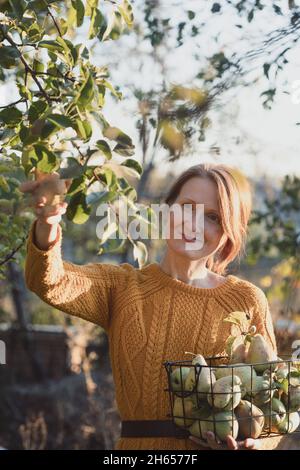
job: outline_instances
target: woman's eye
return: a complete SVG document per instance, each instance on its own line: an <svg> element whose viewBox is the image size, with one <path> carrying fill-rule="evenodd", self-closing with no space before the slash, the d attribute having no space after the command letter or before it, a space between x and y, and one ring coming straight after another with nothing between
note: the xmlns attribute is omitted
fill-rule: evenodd
<svg viewBox="0 0 300 470"><path fill-rule="evenodd" d="M208 214L208 216L212 221L216 223L220 223L220 219L218 215L214 214Z"/></svg>

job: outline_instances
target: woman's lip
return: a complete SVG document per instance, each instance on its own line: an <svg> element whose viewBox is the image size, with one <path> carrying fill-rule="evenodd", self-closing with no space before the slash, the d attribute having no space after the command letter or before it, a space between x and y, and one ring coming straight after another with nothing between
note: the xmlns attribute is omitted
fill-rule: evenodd
<svg viewBox="0 0 300 470"><path fill-rule="evenodd" d="M182 234L183 238L186 242L192 242L196 240L196 237L195 237L192 239L190 239L186 238L184 234Z"/></svg>

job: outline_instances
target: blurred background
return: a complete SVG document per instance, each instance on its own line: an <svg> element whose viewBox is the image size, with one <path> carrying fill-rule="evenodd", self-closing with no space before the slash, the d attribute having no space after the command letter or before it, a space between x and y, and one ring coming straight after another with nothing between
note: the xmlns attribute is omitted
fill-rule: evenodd
<svg viewBox="0 0 300 470"><path fill-rule="evenodd" d="M146 204L159 201L177 174L193 164L204 162L226 163L238 167L249 177L253 188L254 204L246 253L242 260L231 264L229 272L252 282L263 289L269 300L280 354L293 354L292 342L300 337L300 267L299 258L300 236L300 167L299 152L300 98L300 3L292 0L271 1L249 0L215 2L211 1L137 0L132 3L135 18L133 29L114 41L99 42L94 39L86 40L86 46L92 52L95 65L109 67L111 84L124 95L120 102L113 94L107 96L105 104L106 118L131 136L135 146L135 157L144 170L141 177L132 181L139 202ZM9 211L1 222L0 237L0 339L6 343L6 361L9 366L0 365L0 446L11 449L112 449L119 436L120 424L115 401L113 380L109 363L107 337L101 328L71 317L47 305L25 288L24 281L24 242L33 214L27 214L27 224L20 236L20 227ZM97 218L94 208L86 224L76 224L64 218L63 257L75 263L104 262L117 264L127 262L138 265L127 240L117 252L98 254L99 241L96 235ZM6 75L0 83L0 103L3 107L18 97L14 86ZM164 244L161 240L147 240L147 262L159 261ZM87 27L85 23L73 32L72 41L82 38ZM9 173L17 182L25 178L21 169ZM8 198L4 184L0 179L1 200ZM193 105L183 107L177 100L193 101Z"/></svg>

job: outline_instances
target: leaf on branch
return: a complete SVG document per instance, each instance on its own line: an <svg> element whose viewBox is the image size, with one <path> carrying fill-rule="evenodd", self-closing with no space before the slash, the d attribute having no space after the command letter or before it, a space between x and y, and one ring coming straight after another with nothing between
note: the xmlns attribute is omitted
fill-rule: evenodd
<svg viewBox="0 0 300 470"><path fill-rule="evenodd" d="M118 128L116 127L108 126L104 128L103 132L103 136L109 139L109 140L113 140L119 143L119 144L132 147L133 146L132 139L126 134Z"/></svg>
<svg viewBox="0 0 300 470"><path fill-rule="evenodd" d="M248 331L249 323L246 312L240 311L234 311L229 314L224 320L224 322L226 322L234 324L240 327L241 331Z"/></svg>
<svg viewBox="0 0 300 470"><path fill-rule="evenodd" d="M97 8L92 8L92 13L90 25L88 35L88 39L92 39L97 36L100 32L101 28L105 22L105 20L102 14Z"/></svg>
<svg viewBox="0 0 300 470"><path fill-rule="evenodd" d="M135 260L137 260L140 268L146 264L148 257L148 253L146 245L142 242L140 241L136 241L134 244L133 255Z"/></svg>
<svg viewBox="0 0 300 470"><path fill-rule="evenodd" d="M58 169L59 167L59 162L57 157L54 152L48 149L45 145L40 144L36 144L33 146L35 151L36 156L36 160L34 166L39 170L42 172L46 173L50 173Z"/></svg>
<svg viewBox="0 0 300 470"><path fill-rule="evenodd" d="M57 126L61 128L75 127L74 126L74 124L72 120L68 117L63 115L57 114L51 114L47 116L47 120L48 120Z"/></svg>
<svg viewBox="0 0 300 470"><path fill-rule="evenodd" d="M0 113L0 126L2 122L4 124L8 127L14 127L19 123L20 123L23 118L23 115L21 111L15 107L8 107L3 109Z"/></svg>
<svg viewBox="0 0 300 470"><path fill-rule="evenodd" d="M95 145L104 155L107 159L111 159L112 157L111 149L110 148L107 142L103 140L98 140Z"/></svg>
<svg viewBox="0 0 300 470"><path fill-rule="evenodd" d="M80 88L77 96L75 101L80 105L80 106L85 107L93 100L94 96L94 84L93 79L90 72Z"/></svg>
<svg viewBox="0 0 300 470"><path fill-rule="evenodd" d="M13 68L17 66L19 62L20 53L19 52L15 47L9 46L4 46L0 43L0 64L3 68L8 69Z"/></svg>
<svg viewBox="0 0 300 470"><path fill-rule="evenodd" d="M76 224L84 224L89 218L91 213L91 209L88 205L86 199L86 195L82 190L73 196L72 197L68 205L67 212L66 211L67 218Z"/></svg>
<svg viewBox="0 0 300 470"><path fill-rule="evenodd" d="M83 3L81 0L72 0L71 3L73 8L76 12L76 23L77 27L80 27L83 23L85 12L84 4Z"/></svg>
<svg viewBox="0 0 300 470"><path fill-rule="evenodd" d="M113 11L108 24L106 30L103 35L102 40L104 41L110 39L115 40L119 38L123 31L124 27L121 13L118 11Z"/></svg>
<svg viewBox="0 0 300 470"><path fill-rule="evenodd" d="M128 0L123 0L122 5L118 6L118 9L122 16L125 22L130 30L133 26L134 18L133 11L132 7Z"/></svg>

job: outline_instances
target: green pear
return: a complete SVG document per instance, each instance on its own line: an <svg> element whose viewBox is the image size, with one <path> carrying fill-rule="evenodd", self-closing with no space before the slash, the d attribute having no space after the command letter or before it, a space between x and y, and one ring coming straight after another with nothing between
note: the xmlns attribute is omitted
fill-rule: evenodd
<svg viewBox="0 0 300 470"><path fill-rule="evenodd" d="M283 421L277 425L277 431L281 433L291 433L295 431L298 427L300 423L299 413L297 412L293 412L291 413L287 413Z"/></svg>
<svg viewBox="0 0 300 470"><path fill-rule="evenodd" d="M278 399L276 398L272 398L272 400L267 404L262 407L263 412L265 416L265 428L268 430L275 432L276 430L276 426L278 426L285 419L286 415L286 411L285 407L282 402Z"/></svg>
<svg viewBox="0 0 300 470"><path fill-rule="evenodd" d="M297 368L296 368L292 366L289 367L286 365L283 366L278 368L275 374L276 380L281 381L279 380L283 380L288 377L290 371L291 372L298 372Z"/></svg>
<svg viewBox="0 0 300 470"><path fill-rule="evenodd" d="M212 391L207 394L207 399L210 406L220 409L227 410L234 409L239 403L241 399L241 380L238 376L235 375L223 377L219 379L215 382L213 386Z"/></svg>
<svg viewBox="0 0 300 470"><path fill-rule="evenodd" d="M234 412L239 424L239 434L241 438L245 439L250 437L254 439L258 438L262 432L264 425L264 420L265 422L263 411L257 407L253 404L246 400L241 400L240 404L235 408Z"/></svg>
<svg viewBox="0 0 300 470"><path fill-rule="evenodd" d="M247 389L247 395L253 398L253 403L259 407L270 401L274 394L276 388L271 378L267 378L262 376L257 376L252 384L252 389Z"/></svg>
<svg viewBox="0 0 300 470"><path fill-rule="evenodd" d="M300 411L300 386L294 386L290 385L289 390L289 395L288 395L284 393L282 398L284 403L286 407L289 412L293 412Z"/></svg>
<svg viewBox="0 0 300 470"><path fill-rule="evenodd" d="M253 364L255 369L258 373L263 372L270 367L275 370L277 364L269 364L269 362L277 360L277 356L275 352L270 347L264 337L260 334L256 334L256 335L252 337L251 341L246 357L246 364Z"/></svg>
<svg viewBox="0 0 300 470"><path fill-rule="evenodd" d="M189 431L192 435L201 439L205 439L205 432L211 432L215 433L222 442L226 442L226 437L229 435L233 436L234 439L236 439L238 434L238 422L234 415L230 412L223 411L210 416L205 420L197 420L189 427Z"/></svg>
<svg viewBox="0 0 300 470"><path fill-rule="evenodd" d="M246 356L247 346L243 343L237 346L232 350L230 360L230 364L234 364L238 363L245 362Z"/></svg>
<svg viewBox="0 0 300 470"><path fill-rule="evenodd" d="M253 383L257 376L255 369L249 365L241 364L237 363L234 367L222 366L216 367L215 374L217 379L228 376L234 375L238 376L241 380L242 384L241 385L242 399L245 396L248 390L251 390L251 383Z"/></svg>
<svg viewBox="0 0 300 470"><path fill-rule="evenodd" d="M189 372L186 377L184 387L185 391L198 391L198 400L204 400L206 397L206 393L211 389L213 385L216 381L215 375L212 368L208 366L203 356L198 354L192 361L192 366Z"/></svg>
<svg viewBox="0 0 300 470"><path fill-rule="evenodd" d="M194 394L193 396L184 398L176 397L175 398L173 406L173 415L174 421L178 426L182 427L186 427L190 426L193 422L199 415L196 398Z"/></svg>
<svg viewBox="0 0 300 470"><path fill-rule="evenodd" d="M185 393L178 393L179 392L183 392L184 391L184 387L185 381L187 376L190 371L190 367L179 367L175 369L174 369L171 374L170 376L171 390L176 393L177 391L176 395L181 396L185 395L183 394Z"/></svg>

